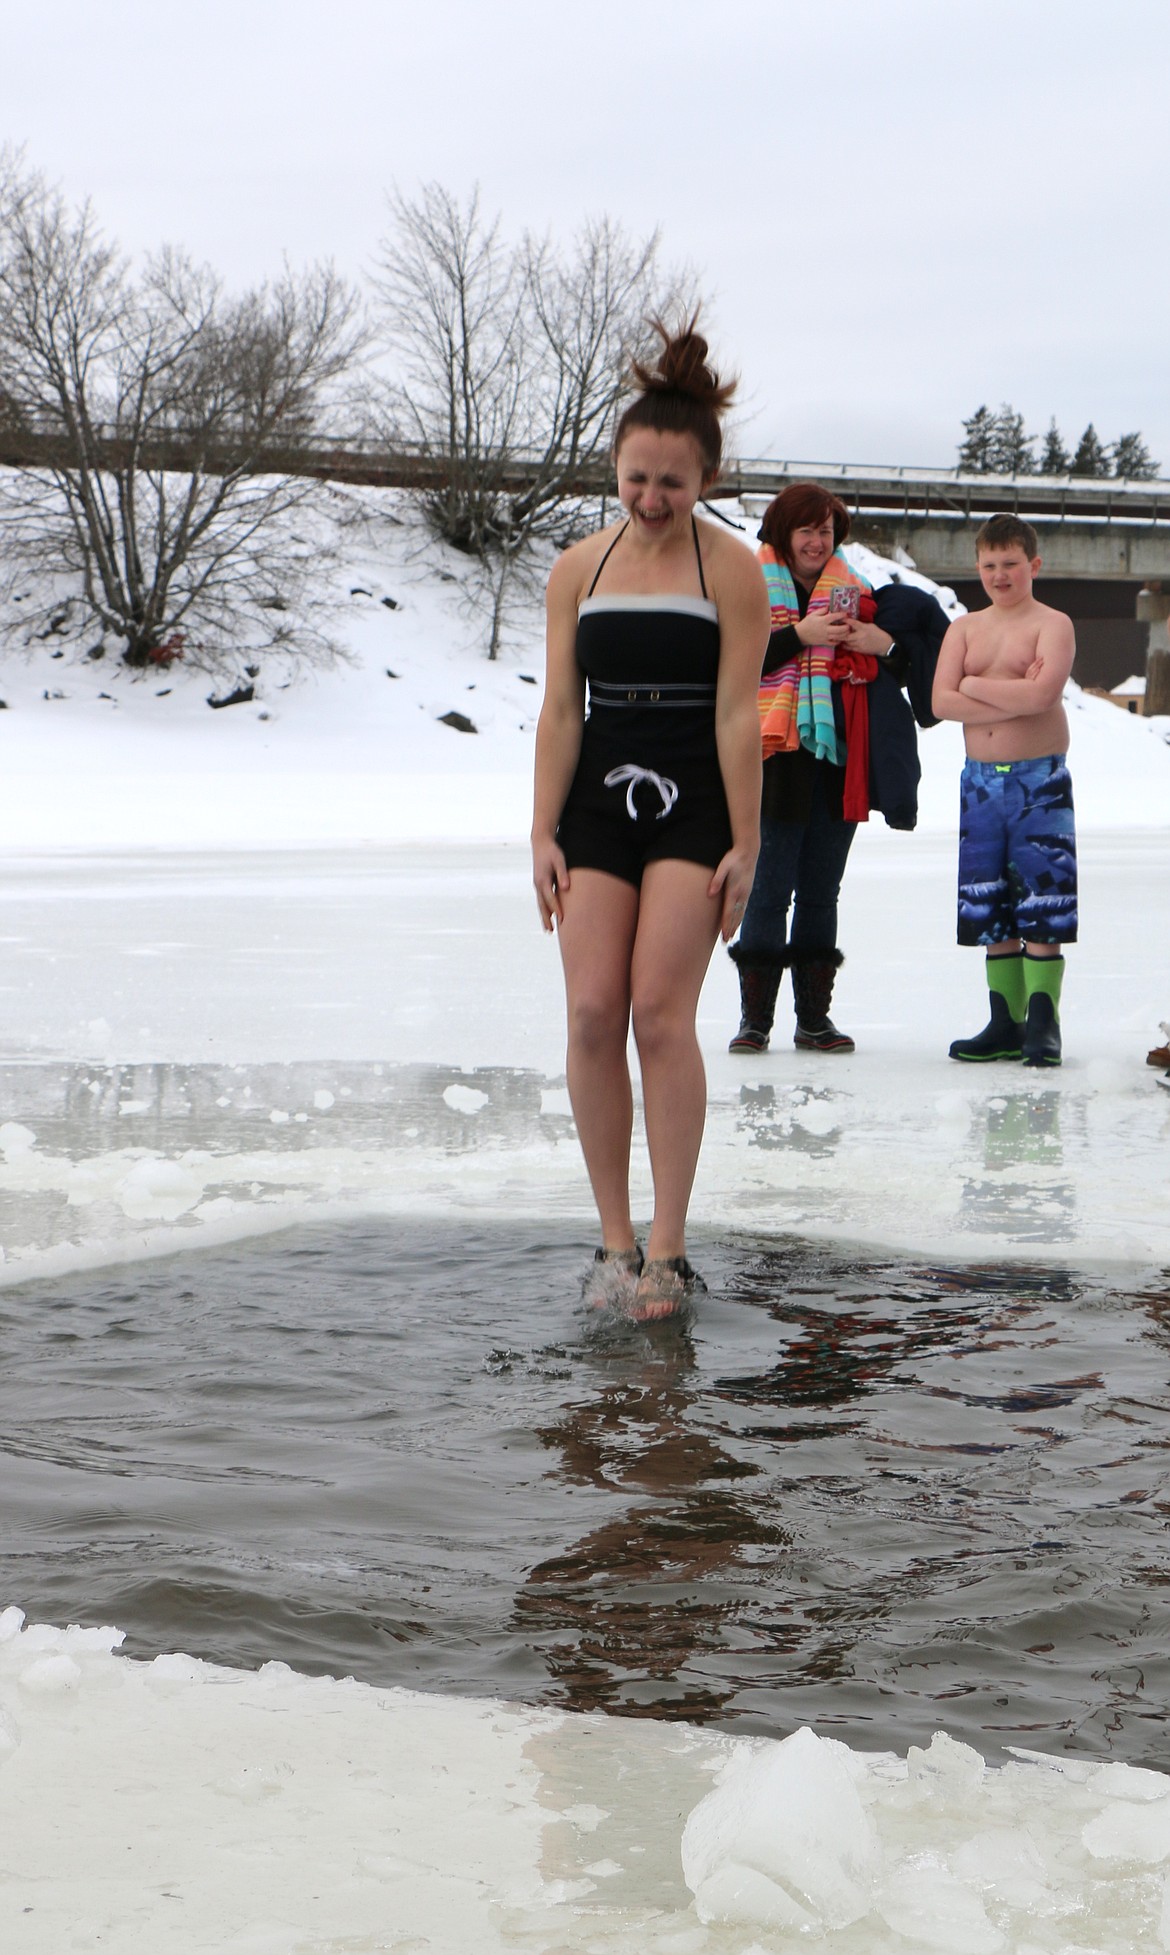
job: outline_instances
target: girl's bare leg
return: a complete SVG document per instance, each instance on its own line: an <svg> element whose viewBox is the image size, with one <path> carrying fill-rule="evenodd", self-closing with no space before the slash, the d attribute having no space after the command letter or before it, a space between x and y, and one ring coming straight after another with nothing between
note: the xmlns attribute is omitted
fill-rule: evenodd
<svg viewBox="0 0 1170 1955"><path fill-rule="evenodd" d="M646 1126L654 1185L655 1207L646 1260L684 1256L686 1215L705 1123L706 1079L695 1028L698 999L719 929L721 902L706 895L712 872L700 865L674 860L651 863L644 873L633 954L631 992L634 1031L641 1065Z"/></svg>
<svg viewBox="0 0 1170 1955"><path fill-rule="evenodd" d="M564 916L558 932L566 985L568 1026L567 1082L577 1128L600 1218L604 1248L627 1249L634 1245L629 1198L629 1168L632 1121L632 1093L627 1054L631 996L630 971L639 914L639 892L634 886L603 872L574 868L564 898Z"/></svg>

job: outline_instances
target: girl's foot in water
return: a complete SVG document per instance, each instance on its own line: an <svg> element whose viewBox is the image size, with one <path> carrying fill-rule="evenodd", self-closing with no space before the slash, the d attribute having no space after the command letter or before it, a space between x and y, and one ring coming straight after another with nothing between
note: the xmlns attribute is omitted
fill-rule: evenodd
<svg viewBox="0 0 1170 1955"><path fill-rule="evenodd" d="M677 1314L688 1297L698 1290L706 1290L706 1285L684 1256L669 1258L655 1258L644 1264L629 1315L640 1322L656 1321Z"/></svg>
<svg viewBox="0 0 1170 1955"><path fill-rule="evenodd" d="M599 1309L623 1302L632 1294L643 1270L643 1251L637 1243L632 1248L618 1249L599 1248L595 1252L594 1261L585 1279L584 1288L585 1299L592 1308Z"/></svg>

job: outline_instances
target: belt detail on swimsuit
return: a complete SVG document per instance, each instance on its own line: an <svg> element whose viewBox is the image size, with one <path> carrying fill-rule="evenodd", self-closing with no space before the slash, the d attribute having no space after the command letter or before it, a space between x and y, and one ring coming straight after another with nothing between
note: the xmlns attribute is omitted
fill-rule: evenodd
<svg viewBox="0 0 1170 1955"><path fill-rule="evenodd" d="M634 803L634 790L639 783L645 782L658 790L663 804L655 818L661 820L671 812L679 797L679 789L674 781L651 770L631 763L612 769L604 778L604 786L609 787L619 786L624 782L628 783L626 795L627 812L632 820L638 820L638 813Z"/></svg>

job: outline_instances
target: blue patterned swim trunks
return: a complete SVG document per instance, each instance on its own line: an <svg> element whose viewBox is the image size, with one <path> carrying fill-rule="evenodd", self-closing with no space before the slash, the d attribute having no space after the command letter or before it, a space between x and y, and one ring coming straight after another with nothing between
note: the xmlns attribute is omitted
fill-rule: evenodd
<svg viewBox="0 0 1170 1955"><path fill-rule="evenodd" d="M1051 944L1074 943L1077 937L1077 865L1072 785L1064 754L1007 763L967 760L962 774L958 886L958 943L985 946L1016 938Z"/></svg>

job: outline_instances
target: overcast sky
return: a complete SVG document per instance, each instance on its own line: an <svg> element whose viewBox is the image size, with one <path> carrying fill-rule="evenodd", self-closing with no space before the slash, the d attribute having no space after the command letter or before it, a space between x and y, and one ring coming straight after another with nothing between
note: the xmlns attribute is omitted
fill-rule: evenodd
<svg viewBox="0 0 1170 1955"><path fill-rule="evenodd" d="M477 183L508 229L570 234L588 214L610 213L638 235L660 226L667 257L692 263L711 298L707 325L718 359L743 375L742 453L815 460L953 464L961 420L982 402L1011 401L1041 433L1053 413L1070 443L1092 418L1103 440L1139 428L1170 476L1170 394L1165 379L1170 310L1170 8L1164 0L774 0L771 6L698 0L569 8L544 0L78 0L7 0L0 79L0 131L73 197L90 196L107 230L132 251L171 241L214 263L235 284L323 256L358 276L386 228L384 190L436 180L463 196Z"/></svg>

